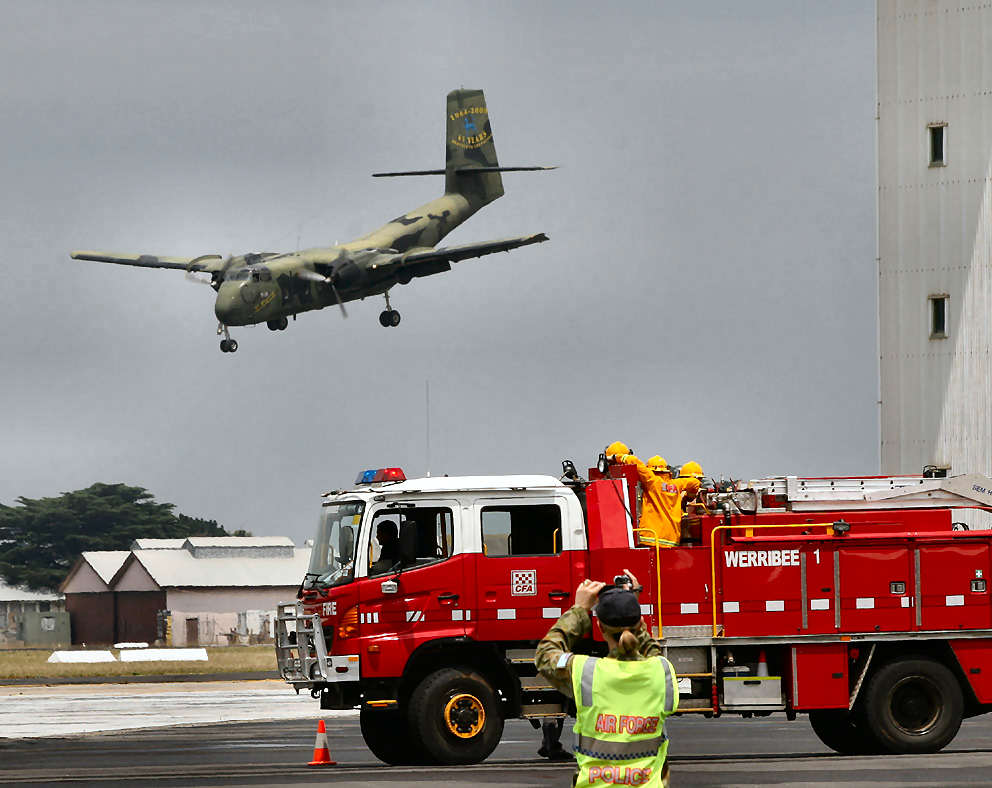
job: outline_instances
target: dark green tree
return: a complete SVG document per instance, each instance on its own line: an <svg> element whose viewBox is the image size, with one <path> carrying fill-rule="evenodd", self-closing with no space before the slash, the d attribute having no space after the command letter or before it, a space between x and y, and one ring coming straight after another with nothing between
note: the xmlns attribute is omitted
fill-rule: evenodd
<svg viewBox="0 0 992 788"><path fill-rule="evenodd" d="M8 583L36 589L55 589L62 581L82 551L127 550L136 538L178 538L190 536L227 536L228 532L214 521L173 514L174 504L155 501L152 493L141 487L118 484L96 483L85 489L64 493L57 497L34 499L19 497L15 506L0 505L0 576Z"/></svg>

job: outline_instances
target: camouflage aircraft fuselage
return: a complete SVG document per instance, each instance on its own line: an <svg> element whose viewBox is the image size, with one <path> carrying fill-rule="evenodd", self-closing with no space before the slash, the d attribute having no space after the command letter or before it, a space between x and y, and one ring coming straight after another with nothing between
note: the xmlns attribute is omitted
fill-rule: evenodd
<svg viewBox="0 0 992 788"><path fill-rule="evenodd" d="M415 276L424 276L450 269L450 263L439 262L427 267L419 267L414 274L400 266L378 265L407 252L429 251L453 229L474 214L482 206L473 206L463 194L446 194L355 240L330 247L321 247L253 259L252 254L233 258L218 289L215 310L218 320L229 326L256 324L337 304L335 296L329 284L300 278L299 269L308 269L324 276L332 274L341 299L346 302L384 293L396 284L406 284Z"/></svg>

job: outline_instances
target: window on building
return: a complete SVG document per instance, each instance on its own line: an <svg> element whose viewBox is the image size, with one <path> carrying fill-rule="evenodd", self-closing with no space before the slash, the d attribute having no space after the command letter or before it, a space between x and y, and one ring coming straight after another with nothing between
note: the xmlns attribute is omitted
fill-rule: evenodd
<svg viewBox="0 0 992 788"><path fill-rule="evenodd" d="M928 125L929 139L929 166L933 167L946 165L946 149L947 137L946 133L947 127L947 123L937 123Z"/></svg>
<svg viewBox="0 0 992 788"><path fill-rule="evenodd" d="M482 535L486 556L493 557L520 555L556 555L562 551L561 514L559 507L554 504L537 504L533 505L516 505L483 507L481 514Z"/></svg>
<svg viewBox="0 0 992 788"><path fill-rule="evenodd" d="M930 295L928 299L930 307L930 339L942 339L947 338L948 318L948 304L949 296L945 294Z"/></svg>

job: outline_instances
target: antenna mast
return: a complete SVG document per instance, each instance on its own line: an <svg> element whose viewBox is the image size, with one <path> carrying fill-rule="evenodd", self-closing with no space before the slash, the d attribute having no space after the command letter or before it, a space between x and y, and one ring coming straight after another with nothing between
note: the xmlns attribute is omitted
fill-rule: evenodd
<svg viewBox="0 0 992 788"><path fill-rule="evenodd" d="M430 388L429 379L425 381L426 400L425 404L426 410L426 464L427 470L426 475L429 479L431 475L431 470L430 433L431 435L430 422Z"/></svg>

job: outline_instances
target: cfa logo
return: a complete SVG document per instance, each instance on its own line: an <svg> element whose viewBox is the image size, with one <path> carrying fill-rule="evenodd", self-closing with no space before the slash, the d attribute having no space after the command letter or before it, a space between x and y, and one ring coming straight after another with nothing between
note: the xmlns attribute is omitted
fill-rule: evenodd
<svg viewBox="0 0 992 788"><path fill-rule="evenodd" d="M522 596L532 596L537 595L537 574L536 570L519 570L515 571L511 571L511 595Z"/></svg>
<svg viewBox="0 0 992 788"><path fill-rule="evenodd" d="M337 613L336 601L322 603L322 615L327 616L336 615Z"/></svg>

